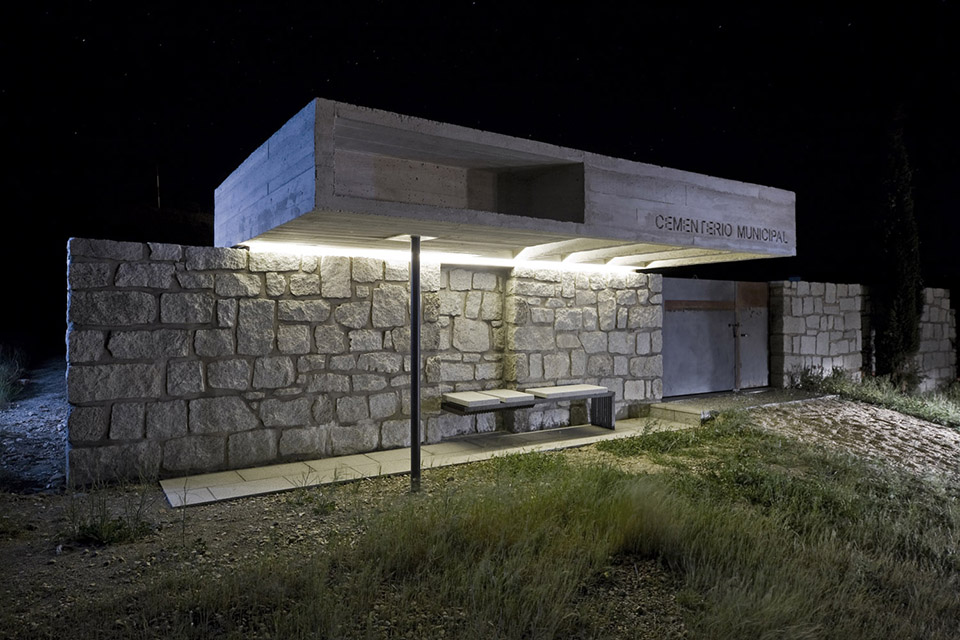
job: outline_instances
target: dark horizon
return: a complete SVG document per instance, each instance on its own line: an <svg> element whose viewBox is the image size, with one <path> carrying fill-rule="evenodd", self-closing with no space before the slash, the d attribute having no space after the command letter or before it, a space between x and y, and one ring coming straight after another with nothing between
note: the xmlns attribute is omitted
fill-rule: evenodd
<svg viewBox="0 0 960 640"><path fill-rule="evenodd" d="M7 32L0 45L8 65L0 92L4 137L16 160L3 179L16 240L2 258L7 273L24 273L26 294L0 325L0 343L18 343L39 354L63 352L66 241L70 236L212 245L213 190L243 159L312 98L321 97L648 163L791 190L797 193L798 257L671 270L681 276L769 280L790 278L868 283L877 268L883 172L893 114L900 107L915 174L915 197L925 284L949 288L960 282L960 269L952 246L960 227L952 202L953 181L959 173L960 93L957 4L930 1L895 10L841 7L823 15L775 10L657 8L620 12L596 8L593 16L554 7L547 11L484 2L444 4L442 11L371 3L286 8L234 5L220 13L206 6L143 5L118 11L92 4L8 9Z"/></svg>

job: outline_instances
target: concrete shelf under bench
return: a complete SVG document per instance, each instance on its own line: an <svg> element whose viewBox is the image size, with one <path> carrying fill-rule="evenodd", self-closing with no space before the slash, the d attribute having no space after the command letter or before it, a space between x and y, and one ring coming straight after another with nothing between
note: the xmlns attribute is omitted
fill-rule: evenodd
<svg viewBox="0 0 960 640"><path fill-rule="evenodd" d="M459 415L469 415L527 408L546 403L589 399L591 403L590 410L591 424L610 429L615 429L615 417L613 403L615 393L605 387L593 385L563 385L561 386L529 388L522 392L508 389L499 389L450 393L443 394L441 409Z"/></svg>

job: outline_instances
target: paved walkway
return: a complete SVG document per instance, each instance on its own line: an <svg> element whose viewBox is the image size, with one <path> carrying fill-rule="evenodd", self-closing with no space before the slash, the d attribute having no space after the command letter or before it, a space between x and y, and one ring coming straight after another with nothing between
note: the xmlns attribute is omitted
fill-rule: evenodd
<svg viewBox="0 0 960 640"><path fill-rule="evenodd" d="M163 480L160 484L170 505L174 507L186 506L377 476L410 473L410 448L398 449L199 475ZM491 432L458 437L421 447L421 469L427 469L485 460L500 455L578 447L600 441L628 437L651 431L690 428L689 423L652 418L619 419L613 431L591 425L582 425L524 433Z"/></svg>

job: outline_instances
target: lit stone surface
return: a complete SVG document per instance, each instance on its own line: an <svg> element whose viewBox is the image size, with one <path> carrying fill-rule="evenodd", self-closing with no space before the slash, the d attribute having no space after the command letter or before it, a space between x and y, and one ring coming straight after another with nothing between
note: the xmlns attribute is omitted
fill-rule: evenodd
<svg viewBox="0 0 960 640"><path fill-rule="evenodd" d="M106 263L73 263L68 266L68 280L69 286L73 289L100 288L110 286L113 281L113 265Z"/></svg>
<svg viewBox="0 0 960 640"><path fill-rule="evenodd" d="M294 271L299 270L301 263L301 258L293 255L256 252L251 252L249 260L249 270L255 272L271 272Z"/></svg>
<svg viewBox="0 0 960 640"><path fill-rule="evenodd" d="M194 434L204 434L227 433L254 429L260 426L260 422L244 401L239 398L231 396L203 398L189 400L189 431Z"/></svg>
<svg viewBox="0 0 960 640"><path fill-rule="evenodd" d="M163 293L160 300L160 315L162 323L185 324L209 323L213 316L215 298L210 293Z"/></svg>
<svg viewBox="0 0 960 640"><path fill-rule="evenodd" d="M197 355L202 356L209 356L213 357L231 355L235 353L235 349L233 331L226 329L201 329L196 331L194 342L194 349Z"/></svg>
<svg viewBox="0 0 960 640"><path fill-rule="evenodd" d="M252 365L247 359L237 359L223 360L210 363L207 368L207 381L209 386L214 389L222 389L245 390L249 388L252 371Z"/></svg>
<svg viewBox="0 0 960 640"><path fill-rule="evenodd" d="M114 358L130 360L141 359L155 359L163 357L183 357L189 354L189 333L184 330L157 330L155 331L124 331L112 332L106 348Z"/></svg>
<svg viewBox="0 0 960 640"><path fill-rule="evenodd" d="M275 336L274 329L274 319L276 303L274 301L257 299L244 299L239 302L239 308L237 332L237 347L238 353L248 355L261 355L270 353L273 349Z"/></svg>
<svg viewBox="0 0 960 640"><path fill-rule="evenodd" d="M373 291L372 323L375 328L390 328L403 326L409 323L407 312L408 291L405 287L398 285L390 285L384 284Z"/></svg>
<svg viewBox="0 0 960 640"><path fill-rule="evenodd" d="M282 457L291 455L324 457L329 455L329 427L323 427L313 426L309 427L284 429L281 433L278 448L279 453Z"/></svg>
<svg viewBox="0 0 960 640"><path fill-rule="evenodd" d="M278 318L282 321L309 322L324 322L329 318L331 309L330 304L323 300L281 300L278 304Z"/></svg>
<svg viewBox="0 0 960 640"><path fill-rule="evenodd" d="M292 326L283 326L279 327L277 335L277 347L280 352L286 354L306 354L310 352L310 331L309 327L302 325L296 325Z"/></svg>
<svg viewBox="0 0 960 640"><path fill-rule="evenodd" d="M323 256L320 263L321 291L324 298L347 298L351 296L350 258L337 256Z"/></svg>
<svg viewBox="0 0 960 640"><path fill-rule="evenodd" d="M302 426L310 423L311 415L311 399L307 397L301 397L291 400L267 399L260 404L260 416L264 426L273 427Z"/></svg>
<svg viewBox="0 0 960 640"><path fill-rule="evenodd" d="M176 361L168 363L167 372L167 393L172 396L178 396L202 393L204 389L203 378L203 363L197 360L191 361Z"/></svg>
<svg viewBox="0 0 960 640"><path fill-rule="evenodd" d="M165 289L170 287L173 281L175 269L174 264L138 263L121 263L117 270L115 281L117 287L136 287Z"/></svg>
<svg viewBox="0 0 960 640"><path fill-rule="evenodd" d="M275 389L289 386L295 380L295 371L292 359L288 357L262 357L255 360L252 386L256 389Z"/></svg>
<svg viewBox="0 0 960 640"><path fill-rule="evenodd" d="M472 320L462 317L454 318L453 329L453 344L454 348L460 351L473 352L483 352L489 350L491 345L490 338L490 331L488 326L485 322L478 320Z"/></svg>
<svg viewBox="0 0 960 640"><path fill-rule="evenodd" d="M351 302L341 304L334 310L334 317L337 322L347 327L355 329L359 329L367 326L369 321L371 309L371 303L367 302Z"/></svg>
<svg viewBox="0 0 960 640"><path fill-rule="evenodd" d="M101 365L78 365L68 367L67 381L69 403L78 404L107 400L111 400L158 397L162 394L163 366L155 364L105 364Z"/></svg>
<svg viewBox="0 0 960 640"><path fill-rule="evenodd" d="M251 274L229 273L218 273L215 278L215 292L218 296L227 297L256 297L261 295L263 289L263 285L260 276Z"/></svg>
<svg viewBox="0 0 960 640"><path fill-rule="evenodd" d="M362 283L372 283L382 280L384 276L384 261L370 258L352 258L352 276L354 281Z"/></svg>
<svg viewBox="0 0 960 640"><path fill-rule="evenodd" d="M290 276L289 286L291 294L295 296L308 296L320 294L320 280L319 275L298 273Z"/></svg>
<svg viewBox="0 0 960 640"><path fill-rule="evenodd" d="M217 247L186 247L186 269L191 270L236 270L246 268L248 252L243 250Z"/></svg>
<svg viewBox="0 0 960 640"><path fill-rule="evenodd" d="M136 291L123 292L119 291L96 291L92 292L76 291L71 293L68 309L69 320L74 323L88 325L120 326L144 324L156 321L157 299L152 294Z"/></svg>
<svg viewBox="0 0 960 640"><path fill-rule="evenodd" d="M342 423L354 423L369 417L367 398L358 396L345 396L337 399L336 404L336 411L338 420Z"/></svg>

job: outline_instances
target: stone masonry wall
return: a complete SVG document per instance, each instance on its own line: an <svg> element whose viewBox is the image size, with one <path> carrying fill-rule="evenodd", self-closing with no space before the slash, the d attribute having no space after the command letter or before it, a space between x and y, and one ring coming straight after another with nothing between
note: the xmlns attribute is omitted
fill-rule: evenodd
<svg viewBox="0 0 960 640"><path fill-rule="evenodd" d="M925 288L924 293L924 304L920 324L920 344L916 360L917 367L923 377L920 384L920 391L926 391L936 389L957 379L956 338L955 312L950 305L950 290L938 288Z"/></svg>
<svg viewBox="0 0 960 640"><path fill-rule="evenodd" d="M268 255L232 249L72 239L68 246L68 314L69 474L74 484L113 477L170 476L409 445L409 265L363 258ZM434 442L453 435L503 427L527 430L571 420L568 410L521 411L505 424L501 413L461 417L439 412L440 395L445 391L562 383L598 383L616 390L618 415L626 415L644 401L660 398L662 364L660 358L660 276L618 276L498 269L422 266L423 307L422 346L425 367L422 394L425 441Z"/></svg>
<svg viewBox="0 0 960 640"><path fill-rule="evenodd" d="M839 368L859 379L862 362L861 312L862 302L861 286L857 284L842 284L785 281L770 283L769 303L770 317L770 382L772 386L791 387L804 369L817 370L827 374Z"/></svg>

